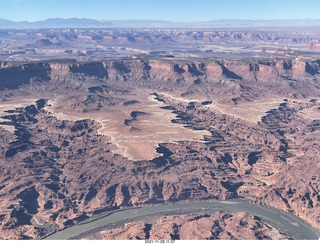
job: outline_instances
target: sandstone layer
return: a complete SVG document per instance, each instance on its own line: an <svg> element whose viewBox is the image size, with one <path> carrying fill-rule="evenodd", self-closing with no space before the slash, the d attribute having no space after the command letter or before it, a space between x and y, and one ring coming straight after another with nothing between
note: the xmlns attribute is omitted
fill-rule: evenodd
<svg viewBox="0 0 320 244"><path fill-rule="evenodd" d="M67 227L87 218L97 212L124 207L170 202L210 199L227 199L238 197L248 198L252 203L271 206L291 212L307 221L316 228L320 228L319 132L320 112L319 60L285 59L246 61L207 59L181 59L164 57L155 59L136 59L78 63L73 61L67 62L4 63L0 69L0 99L1 103L0 140L0 217L1 221L0 234L1 239L29 239L40 238L59 229ZM137 136L144 131L135 130L137 123L143 123L143 117L154 110L135 109L141 101L132 99L132 93L139 93L142 89L150 91L156 102L163 104L162 108L177 115L170 122L195 131L204 131L202 138L198 140L163 141L154 147L157 153L154 158L134 160L115 152L118 148L114 138L106 133L108 129L95 114L103 114L121 108L130 113L122 120L129 136ZM221 110L219 105L254 107L256 100L276 98L280 101L264 112L260 119L255 122L245 117L227 113L229 109ZM246 238L231 231L229 235L223 212L213 216L202 216L193 226L199 226L208 220L217 219L222 229L220 234L204 235L209 238ZM262 236L273 238L268 227L251 216L235 213L235 224L243 218L261 230L258 234L247 229L248 238ZM191 216L180 217L168 217L167 222L180 221L183 227ZM16 106L29 98L35 99L29 105ZM213 225L205 229L206 233L217 228ZM178 231L183 236L183 228ZM14 109L7 110L8 105Z"/></svg>

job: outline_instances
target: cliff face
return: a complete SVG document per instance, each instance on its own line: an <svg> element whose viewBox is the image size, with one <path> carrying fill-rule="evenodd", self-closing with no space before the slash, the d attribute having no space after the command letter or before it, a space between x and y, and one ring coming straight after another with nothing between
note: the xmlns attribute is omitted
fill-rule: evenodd
<svg viewBox="0 0 320 244"><path fill-rule="evenodd" d="M185 83L193 83L198 84L202 81L214 82L225 79L235 80L240 84L250 82L271 82L285 80L290 80L297 81L307 79L319 78L319 71L320 69L318 60L310 62L296 60L292 60L268 62L259 61L255 62L237 61L194 61L194 62L172 59L164 60L135 60L109 61L85 63L76 63L72 64L54 62L46 63L23 64L19 66L10 66L6 63L2 62L0 68L0 89L15 89L24 84L28 84L32 78L44 80L64 78L67 76L73 76L82 75L94 77L105 80L108 83L117 83L122 82L136 86L154 86L158 85L178 87ZM156 83L161 81L162 84ZM201 79L198 81L194 80Z"/></svg>
<svg viewBox="0 0 320 244"><path fill-rule="evenodd" d="M304 117L300 114L307 109L313 109L316 115L320 104L315 100L306 102L285 100L267 113L259 123L253 123L221 112L210 105L217 101L234 104L251 101L266 95L279 96L286 98L320 98L319 81L319 61L284 60L251 62L230 60L185 60L164 58L156 60L123 60L83 63L52 62L21 64L3 64L0 70L0 99L5 102L14 101L25 95L44 98L17 109L8 109L0 124L14 126L13 133L0 128L0 200L3 207L0 211L0 239L19 239L38 238L59 228L63 228L89 216L95 211L147 204L199 199L226 199L236 197L249 197L254 203L269 205L289 211L300 216L316 227L320 226L319 171L319 121ZM200 141L180 141L176 143L160 143L157 149L162 155L151 160L133 161L113 152L116 146L113 137L99 134L102 125L93 119L74 119L65 114L62 118L46 109L51 105L46 99L53 100L57 107L74 112L100 111L105 112L115 109L125 109L132 104L139 104L139 88L149 88L166 109L172 110L178 117L171 121L194 130L205 130L209 133ZM137 94L136 100L125 100L118 94L126 94L133 89Z"/></svg>
<svg viewBox="0 0 320 244"><path fill-rule="evenodd" d="M7 89L16 89L20 86L22 85L29 84L32 80L33 79L37 79L43 81L47 81L50 79L49 75L50 69L51 71L49 64L45 63L33 63L31 64L25 64L17 66L4 66L4 68L0 68L0 90Z"/></svg>
<svg viewBox="0 0 320 244"><path fill-rule="evenodd" d="M97 63L83 64L71 66L71 72L80 73L90 75L89 71L95 70L94 76L104 77L110 80L125 80L129 78L141 78L145 80L149 79L170 80L197 78L220 79L234 79L252 81L278 81L282 78L289 79L287 78L299 79L317 76L319 73L319 61L307 62L296 60L279 61L269 62L258 62L254 63L242 61L210 61L204 62L196 61L192 62L177 60L137 60L115 61Z"/></svg>
<svg viewBox="0 0 320 244"><path fill-rule="evenodd" d="M53 63L50 63L49 65L50 69L50 74L51 78L55 78L64 77L68 75L71 71L70 66L69 64Z"/></svg>
<svg viewBox="0 0 320 244"><path fill-rule="evenodd" d="M253 101L260 98L277 96L288 98L296 98L317 97L320 93L318 84L320 60L311 61L291 60L259 60L250 62L241 60L202 60L196 59L192 61L172 58L160 58L156 60L145 59L121 60L79 63L73 62L43 62L18 65L6 62L0 70L0 92L6 96L16 95L21 96L29 94L33 96L38 93L40 99L44 95L49 98L54 94L70 94L63 103L75 108L83 109L90 103L95 103L97 108L101 104L108 104L117 103L116 99L105 98L102 93L90 88L95 86L120 87L127 89L144 88L156 91L170 92L176 95L191 99L200 97L226 104L236 104Z"/></svg>
<svg viewBox="0 0 320 244"><path fill-rule="evenodd" d="M158 60L126 60L71 64L60 64L54 63L46 64L42 64L42 69L54 80L62 80L68 77L77 80L77 77L85 76L100 80L103 84L116 86L120 84L125 87L132 88L140 87L165 91L173 91L182 95L191 97L197 94L226 103L248 101L254 98L266 96L269 94L275 95L286 96L289 98L312 96L316 96L319 92L315 80L319 79L320 61L283 60L275 61L258 61L254 62L225 60L227 61L209 60L204 61L198 60L192 61L188 61L176 59L162 59Z"/></svg>

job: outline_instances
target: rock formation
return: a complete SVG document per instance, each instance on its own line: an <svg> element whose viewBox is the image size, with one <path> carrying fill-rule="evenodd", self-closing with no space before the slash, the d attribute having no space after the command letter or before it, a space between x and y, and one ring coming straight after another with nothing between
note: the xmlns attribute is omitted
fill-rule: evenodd
<svg viewBox="0 0 320 244"><path fill-rule="evenodd" d="M319 82L319 60L284 59L247 61L243 60L187 59L169 58L165 57L94 62L57 61L28 63L0 63L0 96L1 106L13 104L29 97L35 100L28 105L2 111L0 124L14 128L13 133L0 127L0 220L0 239L29 239L40 238L59 229L72 225L99 211L123 207L170 202L210 199L228 199L236 197L247 197L252 203L272 206L291 212L318 228L320 224L319 135L319 118L311 119L310 111L318 113L320 89ZM128 109L133 100L124 98L130 90L139 94L139 89L148 89L163 106L178 116L171 123L180 124L192 130L205 130L208 134L200 141L159 142L157 150L161 155L150 160L132 160L113 152L117 146L112 137L99 132L103 125L96 118L86 119L73 118L70 114L87 114L91 111L110 111L117 105ZM167 239L177 234L182 239L204 238L241 239L248 237L254 239L281 239L286 238L253 216L242 213L232 213L232 219L227 213L217 213L212 216L173 216L160 219L150 227L145 223L130 224L122 234L117 230L104 232L105 238L146 238ZM214 105L223 104L235 107L248 104L254 104L257 99L280 97L282 102L269 111L256 123L219 110ZM148 236L145 231L136 231L139 227L150 228ZM155 233L156 226L162 226L161 232ZM53 106L59 113L54 113L49 108Z"/></svg>

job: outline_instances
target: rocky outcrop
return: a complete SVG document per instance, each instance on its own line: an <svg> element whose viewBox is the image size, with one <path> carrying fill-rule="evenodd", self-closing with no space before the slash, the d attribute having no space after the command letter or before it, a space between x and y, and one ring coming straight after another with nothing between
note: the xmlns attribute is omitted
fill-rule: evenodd
<svg viewBox="0 0 320 244"><path fill-rule="evenodd" d="M64 77L71 73L70 66L71 65L64 63L51 63L49 64L50 68L50 77L53 79L58 79L60 77Z"/></svg>
<svg viewBox="0 0 320 244"><path fill-rule="evenodd" d="M24 64L17 66L8 66L10 67L5 66L4 68L0 68L0 91L6 89L17 89L21 86L26 85L28 85L35 79L39 81L47 81L50 79L49 75L50 69L49 65L46 63L32 63L28 64Z"/></svg>
<svg viewBox="0 0 320 244"><path fill-rule="evenodd" d="M238 174L241 180L237 182L231 176L227 181L230 185L221 184L228 189L237 193L233 196L242 196L253 197L252 202L272 206L294 213L315 226L319 227L319 200L318 196L319 184L317 174L319 170L317 157L318 149L317 141L319 130L319 123L303 117L299 114L302 110L318 106L318 102L314 100L305 103L286 100L276 109L270 111L258 125L252 124L246 124L241 120L233 118L212 110L200 103L190 103L178 101L171 97L159 96L169 107L176 108L179 118L175 123L186 123L194 129L207 128L211 133L212 137L206 137L207 143L207 148L194 143L187 148L192 149L193 160L204 156L214 162L229 166L231 170ZM168 150L176 152L172 157L182 160L190 155L189 151L184 151L176 145L168 145Z"/></svg>
<svg viewBox="0 0 320 244"><path fill-rule="evenodd" d="M0 68L0 74L1 90L6 89L16 89L24 85L35 84L40 81L63 81L67 79L80 80L84 77L90 77L106 84L116 86L119 84L126 87L141 87L165 91L174 90L186 95L196 92L209 97L215 97L219 96L223 93L225 102L230 95L243 96L250 100L250 97L264 96L268 93L283 95L285 94L303 97L318 94L316 85L311 80L319 78L319 61L304 61L296 59L286 60L260 61L253 62L224 60L225 61L213 60L200 61L196 59L192 62L185 60L173 59L162 59L152 60L148 59L94 62L85 63L63 62L35 63L11 66ZM229 102L233 98L237 97L230 97Z"/></svg>
<svg viewBox="0 0 320 244"><path fill-rule="evenodd" d="M1 160L1 175L0 180L1 192L1 200L5 207L1 211L2 218L1 225L1 239L33 239L49 233L59 228L63 228L89 216L96 210L116 208L122 206L135 206L192 199L205 199L212 198L227 199L235 196L234 188L242 184L228 164L223 165L213 164L211 160L206 160L206 165L195 166L191 157L183 162L167 153L150 161L140 161L134 162L112 153L113 146L110 138L98 134L99 124L91 120L72 121L58 120L42 109L46 101L39 100L35 105L13 111L8 117L10 121L0 123L9 123L16 127L15 138L11 142L3 141ZM224 172L228 172L228 178L232 181L231 186L225 184ZM180 150L191 150L182 144ZM18 179L13 184L11 179ZM206 167L205 172L200 169Z"/></svg>
<svg viewBox="0 0 320 244"><path fill-rule="evenodd" d="M227 199L237 197L248 197L253 203L269 205L294 213L318 228L320 223L319 208L319 170L318 155L319 121L300 115L306 109L316 109L320 106L316 99L297 102L296 98L319 97L319 61L283 60L238 61L232 60L186 60L171 58L123 60L83 63L57 61L16 65L4 65L0 70L0 97L3 101L28 96L43 98L30 105L7 111L0 124L15 126L13 133L0 128L0 197L1 239L34 239L78 222L97 212L122 207L171 202L207 199ZM159 144L157 150L161 155L151 160L133 161L113 152L116 146L111 137L98 133L102 125L92 119L75 120L67 117L60 119L43 108L51 105L46 99L52 99L62 111L66 109L83 113L101 108L114 109L114 104L131 104L117 96L137 87L154 91L157 100L163 102L164 109L171 109L178 117L171 121L195 130L205 130L209 133L200 141L183 141ZM211 104L218 101L233 104L252 101L267 94L274 96L282 95L287 99L261 119L260 123L254 123L217 111ZM257 238L261 235L270 236L266 226L260 228L254 218L243 216L235 216L239 219L244 218L262 231L258 236L253 229L244 228L244 233ZM237 236L233 233L222 214L217 217L227 231L220 232L213 238L242 238L241 233ZM204 216L211 221L206 233L217 229L213 218ZM178 227L179 233L191 238L198 236L187 236L188 232ZM187 228L196 228L201 224L195 221ZM128 114L129 120L134 120L136 114ZM189 103L188 98L194 99Z"/></svg>
<svg viewBox="0 0 320 244"><path fill-rule="evenodd" d="M263 82L278 81L282 79L302 79L317 76L319 71L319 65L317 61L309 62L295 60L266 62L262 62L226 61L219 61L209 60L205 62L196 61L192 62L188 62L172 59L172 61L168 60L132 60L117 62L91 63L89 68L85 68L90 64L84 64L79 66L71 67L71 71L73 72L96 76L100 78L105 78L113 81L118 80L136 80L138 78L145 80L160 80L164 82L171 80L172 82L176 81L194 79L198 78L211 80L214 79L231 79L249 81L259 81ZM95 74L85 73L89 70L98 70Z"/></svg>

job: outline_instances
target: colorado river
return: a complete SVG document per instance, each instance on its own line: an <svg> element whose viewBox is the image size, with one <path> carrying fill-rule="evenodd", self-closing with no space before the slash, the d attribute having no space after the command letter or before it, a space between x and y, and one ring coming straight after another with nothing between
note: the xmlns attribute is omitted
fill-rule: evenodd
<svg viewBox="0 0 320 244"><path fill-rule="evenodd" d="M62 239L64 240L77 237L77 236L92 232L97 229L108 228L108 225L113 225L118 222L124 223L128 223L140 217L163 214L163 215L176 213L193 212L212 212L220 210L235 211L244 211L255 215L276 224L281 229L285 229L292 233L294 233L302 239L319 239L318 231L312 228L311 226L301 219L291 214L275 208L254 205L242 202L226 201L209 201L205 202L195 202L157 205L152 207L130 208L118 211L117 211L105 217L81 224L81 223L55 233L44 239L53 240Z"/></svg>

